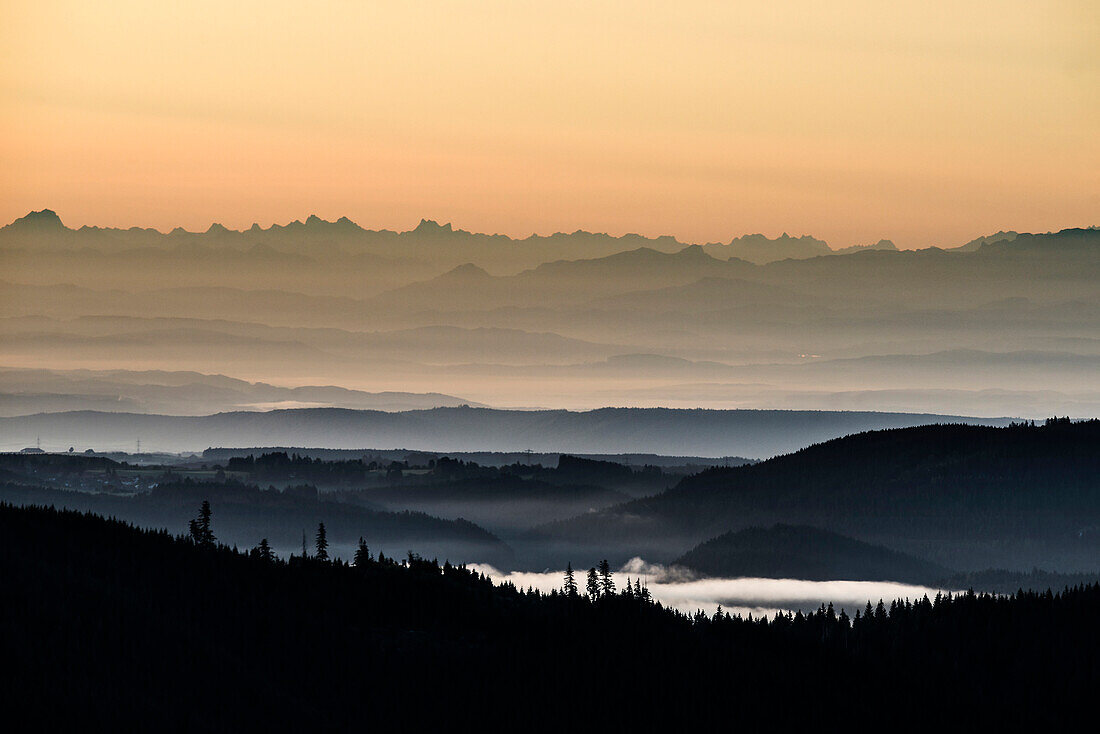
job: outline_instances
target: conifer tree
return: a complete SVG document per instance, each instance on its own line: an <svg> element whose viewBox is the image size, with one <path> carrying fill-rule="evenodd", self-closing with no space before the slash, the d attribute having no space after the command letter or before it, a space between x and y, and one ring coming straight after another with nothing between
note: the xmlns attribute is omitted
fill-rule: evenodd
<svg viewBox="0 0 1100 734"><path fill-rule="evenodd" d="M354 560L354 566L361 568L371 561L369 550L367 545L362 537L360 537L358 547L355 553Z"/></svg>
<svg viewBox="0 0 1100 734"><path fill-rule="evenodd" d="M269 562L274 560L274 554L268 542L267 538L262 538L257 549L259 557L263 560Z"/></svg>
<svg viewBox="0 0 1100 734"><path fill-rule="evenodd" d="M604 558L599 565L599 575L600 591L602 595L612 595L615 590L615 586L608 560Z"/></svg>
<svg viewBox="0 0 1100 734"><path fill-rule="evenodd" d="M881 598L875 609L875 613L874 614L876 622L882 623L887 617L887 614L885 606Z"/></svg>
<svg viewBox="0 0 1100 734"><path fill-rule="evenodd" d="M573 570L571 566L571 562L568 562L565 573L563 589L566 596L571 597L576 597L578 594L578 588L575 579Z"/></svg>
<svg viewBox="0 0 1100 734"><path fill-rule="evenodd" d="M202 547L214 547L216 539L211 530L211 521L212 513L209 502L210 501L204 500L201 505L199 517L189 522L189 529L192 540L198 545Z"/></svg>
<svg viewBox="0 0 1100 734"><path fill-rule="evenodd" d="M327 551L328 545L325 528L323 522L319 523L319 524L316 536L316 556L318 560L325 561L329 560L328 552Z"/></svg>
<svg viewBox="0 0 1100 734"><path fill-rule="evenodd" d="M594 600L600 596L600 586L596 570L594 567L588 570L587 577L586 590L590 600Z"/></svg>

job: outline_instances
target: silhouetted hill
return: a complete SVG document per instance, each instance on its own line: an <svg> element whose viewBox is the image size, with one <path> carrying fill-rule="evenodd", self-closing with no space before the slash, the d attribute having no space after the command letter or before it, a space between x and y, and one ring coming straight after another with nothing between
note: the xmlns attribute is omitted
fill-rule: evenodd
<svg viewBox="0 0 1100 734"><path fill-rule="evenodd" d="M1012 238L1007 237L983 242L977 251L980 255L1038 256L1048 258L1052 256L1083 258L1094 260L1100 256L1100 229L1082 228L1074 228L1046 234L1018 234Z"/></svg>
<svg viewBox="0 0 1100 734"><path fill-rule="evenodd" d="M814 580L838 580L895 581L918 584L932 584L950 574L944 567L881 546L864 543L842 535L812 527L777 524L769 528L756 527L723 534L698 545L672 563L708 576L782 578Z"/></svg>
<svg viewBox="0 0 1100 734"><path fill-rule="evenodd" d="M381 506L392 511L403 510L419 511L437 517L467 519L492 532L506 537L552 519L561 519L592 511L628 500L632 495L602 486L597 481L567 485L552 483L539 478L523 477L513 474L492 477L437 480L426 484L413 482L363 490L346 490L336 493L335 497L343 502ZM508 561L523 566L525 559L508 557Z"/></svg>
<svg viewBox="0 0 1100 734"><path fill-rule="evenodd" d="M325 523L334 554L348 558L359 536L372 538L374 545L396 555L414 547L426 553L458 561L486 562L509 568L513 557L511 549L492 534L473 523L461 519L445 520L419 512L388 512L335 501L308 485L266 490L236 481L196 481L165 476L147 491L127 495L102 492L67 491L25 483L34 480L21 476L0 484L0 500L16 505L42 505L92 512L122 519L143 527L166 528L175 533L182 533L203 500L209 500L215 512L215 533L225 542L249 548L265 536L277 550L286 553L300 547L303 532L311 533L320 521ZM116 487L128 487L122 481L115 481Z"/></svg>
<svg viewBox="0 0 1100 734"><path fill-rule="evenodd" d="M515 464L535 464L551 466L559 462L562 455L557 452L512 451L508 452L479 451L463 452L428 450L411 451L403 448L381 449L374 447L362 447L350 449L281 446L267 447L210 448L202 451L202 458L214 463L223 463L231 457L241 457L266 453L280 452L330 460L358 459L365 455L377 456L387 461L405 461L412 454L425 461L447 457L476 462L483 466L498 467ZM752 462L752 460L734 456L719 457L677 456L654 454L623 453L619 454L586 454L578 457L597 461L636 467L653 466L681 474L695 473L699 470L720 464L739 465Z"/></svg>
<svg viewBox="0 0 1100 734"><path fill-rule="evenodd" d="M230 407L242 407L259 410L283 406L293 407L310 405L392 411L478 404L462 398L435 393L367 392L332 386L305 386L289 388L188 371L56 370L11 370L0 368L0 380L4 384L0 396L0 415L19 415L77 410L94 410L185 415L211 414Z"/></svg>
<svg viewBox="0 0 1100 734"><path fill-rule="evenodd" d="M179 731L312 730L469 730L498 725L511 729L543 729L532 724L552 702L569 701L565 718L608 729L718 728L735 712L740 723L756 727L794 725L841 726L863 718L880 721L918 700L935 702L937 714L968 727L1026 723L1065 727L1087 714L1100 674L1097 658L1100 587L1002 597L966 595L894 602L849 613L829 608L750 621L719 612L687 617L637 597L616 593L595 599L517 590L465 569L409 556L401 565L364 549L356 566L299 557L288 562L148 531L90 515L0 504L0 577L14 593L0 608L1 685L6 694L6 716L49 730ZM616 706L644 689L661 692L644 706ZM493 699L471 701L471 686Z"/></svg>
<svg viewBox="0 0 1100 734"><path fill-rule="evenodd" d="M936 415L810 411L692 410L611 408L579 412L559 410L503 410L461 407L391 413L327 408L222 413L208 416L167 416L83 411L0 418L0 433L6 436L40 438L49 446L105 449L131 445L137 436L155 450L201 450L209 446L258 445L277 446L310 445L334 448L395 447L440 451L546 451L589 454L644 453L764 457L791 451L809 444L863 430L921 425L936 421L964 420L1004 426L1008 419L970 419Z"/></svg>
<svg viewBox="0 0 1100 734"><path fill-rule="evenodd" d="M751 466L712 469L687 478L665 493L543 527L545 541L595 544L610 555L615 548L623 560L630 554L656 559L678 557L682 549L731 530L776 523L807 524L886 546L962 570L1001 567L1093 570L1100 541L1100 463L1100 420L1039 426L934 425L857 434L825 442Z"/></svg>
<svg viewBox="0 0 1100 734"><path fill-rule="evenodd" d="M755 267L741 260L724 261L708 256L698 245L670 253L644 247L599 257L574 260L555 260L510 276L489 276L479 269L465 266L425 282L416 283L376 296L373 301L377 308L389 310L438 308L444 303L448 309L490 309L504 306L565 305L617 293L687 284L706 277L735 277ZM463 288L472 282L475 288Z"/></svg>
<svg viewBox="0 0 1100 734"><path fill-rule="evenodd" d="M982 236L974 239L960 246L947 249L963 252L969 252L978 250L985 244L1002 240L1012 241L1020 233L1013 231L1000 231L994 234Z"/></svg>

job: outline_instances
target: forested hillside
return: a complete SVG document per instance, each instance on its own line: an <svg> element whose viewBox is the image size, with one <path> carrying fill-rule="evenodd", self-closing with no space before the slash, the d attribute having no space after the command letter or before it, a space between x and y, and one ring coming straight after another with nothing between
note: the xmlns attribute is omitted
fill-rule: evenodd
<svg viewBox="0 0 1100 734"><path fill-rule="evenodd" d="M1047 727L1068 722L1084 708L1100 678L1097 657L1100 585L1007 597L965 595L884 603L855 610L822 609L817 613L749 620L708 609L688 618L647 600L645 590L608 576L599 579L594 595L529 592L497 585L463 568L410 557L400 563L376 556L364 542L353 565L323 559L321 536L311 558L273 559L261 547L245 554L215 544L218 516L197 521L188 540L80 513L0 505L0 569L8 597L0 609L0 676L12 720L26 712L37 726L192 731L393 729L434 721L449 728L542 728L548 707L559 726L648 727L663 723L684 726L801 720L835 725L934 703L936 714L958 725L1041 719ZM639 693L677 702L677 720L655 719Z"/></svg>
<svg viewBox="0 0 1100 734"><path fill-rule="evenodd" d="M332 501L309 485L290 486L280 491L270 487L265 489L235 481L196 481L189 479L163 481L147 492L130 496L72 491L8 482L0 483L0 500L18 505L42 504L117 517L147 528L166 528L174 532L183 532L196 504L208 498L219 514L223 540L247 548L266 536L278 552L285 554L301 547L304 532L322 522L327 524L332 545L346 556L361 535L371 536L390 553L402 553L410 548L457 559L479 560L507 567L513 557L511 548L489 532L471 522L460 519L446 520L420 512L386 511Z"/></svg>
<svg viewBox="0 0 1100 734"><path fill-rule="evenodd" d="M1002 428L960 425L936 425L863 433L819 444L751 466L712 469L687 478L667 492L543 527L538 534L544 542L579 543L599 541L597 552L613 553L618 547L646 557L672 559L698 543L731 530L777 523L812 525L922 557L958 570L976 570L990 567L1094 571L1100 540L1100 420L1073 422L1061 418L1042 425L1023 424Z"/></svg>
<svg viewBox="0 0 1100 734"><path fill-rule="evenodd" d="M750 528L721 535L698 545L676 560L673 564L710 576L735 577L792 578L811 580L887 580L921 584L933 584L949 575L949 571L942 566L879 546L861 542L838 534L811 527L777 524L770 528Z"/></svg>

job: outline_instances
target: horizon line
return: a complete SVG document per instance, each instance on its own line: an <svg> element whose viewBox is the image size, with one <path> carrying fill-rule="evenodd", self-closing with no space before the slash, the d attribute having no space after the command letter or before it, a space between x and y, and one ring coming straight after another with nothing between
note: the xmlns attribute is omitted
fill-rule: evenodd
<svg viewBox="0 0 1100 734"><path fill-rule="evenodd" d="M762 237L771 242L810 240L822 243L835 254L845 250L871 249L886 241L900 251L915 251L925 249L951 249L963 246L975 240L1001 235L1048 234L1074 229L1091 230L1100 229L1100 225L1071 226L1045 232L1022 232L1014 230L1002 230L973 237L966 242L949 245L928 244L922 247L899 247L887 236L873 243L834 247L828 241L810 234L792 235L786 230L773 237L761 232L748 232L732 237L727 241L690 242L669 234L652 236L634 232L625 232L619 235L580 228L569 232L559 230L549 234L532 233L524 237L515 237L501 233L476 232L454 227L452 222L439 223L437 219L422 217L416 227L406 230L384 229L370 229L345 216L328 221L313 213L302 219L295 219L283 224L273 222L265 228L257 222L245 229L233 229L213 220L206 230L188 230L179 225L167 231L152 227L133 226L129 227L103 226L86 223L76 227L67 226L55 210L45 207L40 210L33 210L0 227L2 231L23 222L43 218L55 220L65 231L78 232L86 230L101 231L154 233L163 237L186 235L199 236L218 233L245 234L256 232L266 233L314 225L350 225L361 233L405 235L415 233L423 229L425 233L463 235L474 237L501 238L516 242L538 239L584 235L614 239L627 239L634 238L651 242L668 241L685 246L726 246L740 239Z"/></svg>

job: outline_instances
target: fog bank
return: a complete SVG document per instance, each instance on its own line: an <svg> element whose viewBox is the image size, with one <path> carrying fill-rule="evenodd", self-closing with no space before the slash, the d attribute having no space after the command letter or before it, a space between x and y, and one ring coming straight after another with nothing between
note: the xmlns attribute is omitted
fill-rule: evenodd
<svg viewBox="0 0 1100 734"><path fill-rule="evenodd" d="M667 606L689 614L701 609L710 614L719 605L732 614L771 615L778 611L815 610L822 604L832 603L838 612L844 608L851 616L869 602L873 605L882 600L888 604L893 599L919 599L925 595L932 598L938 593L949 590L901 583L839 580L827 581L808 581L796 579L747 578L692 578L683 570L647 563L639 558L634 558L613 575L616 585L620 588L627 579L641 578L656 600ZM565 571L524 572L502 572L488 565L475 564L471 566L498 582L508 581L520 588L532 587L545 592L561 588ZM575 568L577 582L583 591L586 569Z"/></svg>

